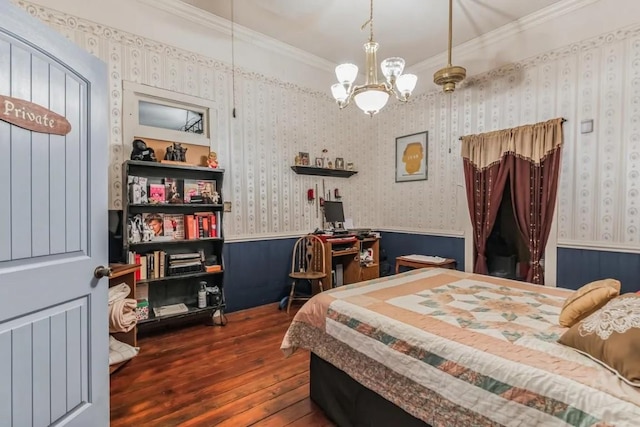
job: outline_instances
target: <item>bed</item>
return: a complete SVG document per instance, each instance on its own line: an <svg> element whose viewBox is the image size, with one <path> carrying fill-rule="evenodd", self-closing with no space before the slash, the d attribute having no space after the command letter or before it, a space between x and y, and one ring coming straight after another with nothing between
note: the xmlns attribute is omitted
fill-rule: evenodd
<svg viewBox="0 0 640 427"><path fill-rule="evenodd" d="M435 426L538 426L640 426L640 390L623 382L602 366L556 341L566 329L558 325L558 316L564 301L571 291L445 269L434 268L417 270L333 289L315 296L298 311L283 339L281 349L288 356L299 348L311 350L311 397L338 426L370 425Z"/></svg>

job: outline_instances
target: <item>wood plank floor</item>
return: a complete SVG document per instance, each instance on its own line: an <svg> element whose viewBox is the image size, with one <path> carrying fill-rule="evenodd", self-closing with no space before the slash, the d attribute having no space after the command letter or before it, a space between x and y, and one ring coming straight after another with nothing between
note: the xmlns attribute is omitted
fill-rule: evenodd
<svg viewBox="0 0 640 427"><path fill-rule="evenodd" d="M229 314L226 327L212 327L198 324L139 339L140 354L111 376L111 423L112 427L141 425L148 426L297 426L334 426L309 398L309 351L298 351L286 360L279 348L283 337L292 317L277 309L277 303Z"/></svg>

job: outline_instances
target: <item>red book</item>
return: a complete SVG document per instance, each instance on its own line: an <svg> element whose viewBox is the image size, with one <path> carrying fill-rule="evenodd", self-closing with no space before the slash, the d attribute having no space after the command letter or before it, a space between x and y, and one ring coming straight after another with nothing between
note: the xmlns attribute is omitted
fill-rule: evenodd
<svg viewBox="0 0 640 427"><path fill-rule="evenodd" d="M142 280L141 279L141 271L140 266L135 272L135 277L136 281ZM138 253L136 253L134 258L136 264L140 265L141 255Z"/></svg>
<svg viewBox="0 0 640 427"><path fill-rule="evenodd" d="M209 217L210 226L209 229L209 237L217 237L217 229L216 218L214 214L210 214Z"/></svg>
<svg viewBox="0 0 640 427"><path fill-rule="evenodd" d="M192 215L185 215L185 219L186 227L185 226L186 234L186 238L189 239L194 239L198 237L196 226L196 222L194 216Z"/></svg>

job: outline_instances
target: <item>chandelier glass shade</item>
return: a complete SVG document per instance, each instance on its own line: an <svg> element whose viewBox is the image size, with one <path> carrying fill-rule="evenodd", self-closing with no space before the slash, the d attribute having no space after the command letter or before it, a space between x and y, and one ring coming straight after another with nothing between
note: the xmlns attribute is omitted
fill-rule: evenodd
<svg viewBox="0 0 640 427"><path fill-rule="evenodd" d="M406 102L409 98L417 82L417 76L412 74L403 74L405 62L402 58L393 57L383 60L380 67L385 79L384 81L379 81L377 71L377 52L379 45L373 39L373 0L371 0L370 19L363 25L363 29L368 24L370 28L370 37L368 42L364 44L366 63L366 80L364 85L353 85L358 75L358 67L350 62L336 66L335 72L338 82L331 86L332 95L341 109L349 105L352 99L363 112L372 116L380 111L386 104L392 93L399 101Z"/></svg>

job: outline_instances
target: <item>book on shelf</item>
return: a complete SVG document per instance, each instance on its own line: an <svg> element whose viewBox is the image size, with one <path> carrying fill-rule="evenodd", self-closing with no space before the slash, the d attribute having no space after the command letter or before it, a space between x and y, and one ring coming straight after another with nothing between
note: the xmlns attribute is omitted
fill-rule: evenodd
<svg viewBox="0 0 640 427"><path fill-rule="evenodd" d="M147 186L147 178L143 177L130 175L127 180L128 190L129 203L134 204L141 204L148 203Z"/></svg>
<svg viewBox="0 0 640 427"><path fill-rule="evenodd" d="M164 236L176 240L181 240L185 238L184 219L184 215L180 214L164 214Z"/></svg>
<svg viewBox="0 0 640 427"><path fill-rule="evenodd" d="M184 182L182 179L170 178L166 178L163 180L165 188L165 198L168 203L184 203Z"/></svg>
<svg viewBox="0 0 640 427"><path fill-rule="evenodd" d="M165 198L165 184L149 184L149 203L165 203L166 199Z"/></svg>
<svg viewBox="0 0 640 427"><path fill-rule="evenodd" d="M131 260L141 265L137 272L136 279L139 280L151 280L165 277L166 268L165 264L166 252L161 250L158 250L142 254L130 251L128 257L128 258L131 263Z"/></svg>
<svg viewBox="0 0 640 427"><path fill-rule="evenodd" d="M184 313L188 312L188 307L183 303L174 304L158 307L153 307L154 315L157 317L176 314Z"/></svg>
<svg viewBox="0 0 640 427"><path fill-rule="evenodd" d="M163 241L170 240L173 238L170 236L166 236L164 228L164 213L143 213L144 222L149 229L151 233L151 241Z"/></svg>
<svg viewBox="0 0 640 427"><path fill-rule="evenodd" d="M209 213L209 237L213 238L218 237L217 230L217 218L216 214L211 213L210 215Z"/></svg>
<svg viewBox="0 0 640 427"><path fill-rule="evenodd" d="M196 180L184 179L184 203L191 203L192 198L195 197L200 196L198 181Z"/></svg>
<svg viewBox="0 0 640 427"><path fill-rule="evenodd" d="M183 253L169 254L169 261L174 261L188 259L195 259L193 258L201 259L202 257L202 252L190 252L188 253Z"/></svg>
<svg viewBox="0 0 640 427"><path fill-rule="evenodd" d="M196 180L184 179L184 199L185 203L199 203L210 204L214 203L214 193L216 193L216 180Z"/></svg>
<svg viewBox="0 0 640 427"><path fill-rule="evenodd" d="M202 203L209 204L214 204L214 193L216 193L216 181L210 180L197 180L199 194L202 198Z"/></svg>
<svg viewBox="0 0 640 427"><path fill-rule="evenodd" d="M201 239L205 238L218 237L213 226L217 222L215 214L212 212L197 212L197 213L186 215L184 216L185 228L185 235L186 239Z"/></svg>

